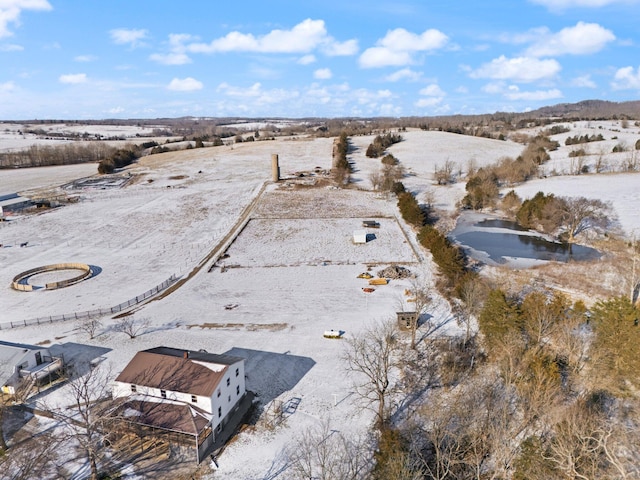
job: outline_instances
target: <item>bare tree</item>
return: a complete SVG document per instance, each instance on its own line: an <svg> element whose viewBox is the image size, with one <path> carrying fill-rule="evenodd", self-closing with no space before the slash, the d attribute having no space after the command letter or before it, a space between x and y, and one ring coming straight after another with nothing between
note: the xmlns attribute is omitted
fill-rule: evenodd
<svg viewBox="0 0 640 480"><path fill-rule="evenodd" d="M327 480L362 480L370 478L371 459L368 453L370 449L367 440L357 436L346 436L336 430L332 430L327 422L323 422L319 427L306 429L294 442L295 446L287 449L287 455L289 467L288 478L295 480L306 480L310 479Z"/></svg>
<svg viewBox="0 0 640 480"><path fill-rule="evenodd" d="M472 326L482 307L485 298L488 293L488 287L478 278L469 278L460 285L461 312L460 319L465 328L465 344L469 342L471 335Z"/></svg>
<svg viewBox="0 0 640 480"><path fill-rule="evenodd" d="M111 376L110 371L101 365L97 366L87 363L73 364L73 374L68 385L69 397L74 402L65 409L54 409L54 416L63 423L71 439L75 441L84 453L89 464L91 480L98 479L104 452L104 440L107 417L105 413L107 409L113 407L110 401L111 395Z"/></svg>
<svg viewBox="0 0 640 480"><path fill-rule="evenodd" d="M149 320L145 318L143 319L137 319L132 315L128 315L119 319L117 323L114 328L115 331L124 333L128 335L130 339L134 339L144 331L149 325Z"/></svg>
<svg viewBox="0 0 640 480"><path fill-rule="evenodd" d="M89 335L89 339L94 339L99 329L102 328L102 323L99 317L94 317L92 316L87 319L83 320L79 320L77 324L77 328L81 331Z"/></svg>
<svg viewBox="0 0 640 480"><path fill-rule="evenodd" d="M9 398L2 392L0 392L0 459L4 455L8 448L7 444L4 437L4 427L3 429L5 413L9 406Z"/></svg>
<svg viewBox="0 0 640 480"><path fill-rule="evenodd" d="M64 472L60 472L58 464L60 441L52 432L42 432L27 436L12 443L11 448L8 452L0 455L0 480L25 480L51 478L69 478Z"/></svg>
<svg viewBox="0 0 640 480"><path fill-rule="evenodd" d="M560 219L560 226L564 228L570 243L574 242L577 235L585 231L600 228L606 226L609 222L609 217L611 210L610 205L598 199L590 199L583 197L559 197L560 202L556 202L559 209Z"/></svg>
<svg viewBox="0 0 640 480"><path fill-rule="evenodd" d="M381 173L378 171L374 171L369 174L369 179L372 185L373 190L379 190L382 183Z"/></svg>
<svg viewBox="0 0 640 480"><path fill-rule="evenodd" d="M355 383L356 392L367 408L371 408L376 413L376 427L382 429L387 424L389 417L389 396L396 391L396 383L397 371L396 356L399 346L396 329L393 322L388 321L376 323L362 333L347 339L347 349L345 355L348 370L356 374Z"/></svg>
<svg viewBox="0 0 640 480"><path fill-rule="evenodd" d="M437 185L446 185L454 182L454 174L455 164L452 160L448 160L441 166L437 164L434 168L434 179Z"/></svg>

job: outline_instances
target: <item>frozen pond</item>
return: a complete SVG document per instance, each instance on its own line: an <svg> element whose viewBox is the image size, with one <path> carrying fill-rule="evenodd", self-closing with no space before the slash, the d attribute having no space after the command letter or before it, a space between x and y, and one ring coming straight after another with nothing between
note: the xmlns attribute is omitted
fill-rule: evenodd
<svg viewBox="0 0 640 480"><path fill-rule="evenodd" d="M459 219L455 229L451 232L450 237L464 248L468 255L475 259L491 265L507 265L521 267L541 261L552 261L561 262L594 260L600 258L600 253L595 249L579 245L556 242L543 237L537 232L526 230L514 222L493 218L487 218L476 213L465 213Z"/></svg>

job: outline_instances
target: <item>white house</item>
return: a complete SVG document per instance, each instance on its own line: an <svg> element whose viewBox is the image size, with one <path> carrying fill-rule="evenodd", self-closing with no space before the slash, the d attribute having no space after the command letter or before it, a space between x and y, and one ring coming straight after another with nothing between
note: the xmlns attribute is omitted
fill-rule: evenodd
<svg viewBox="0 0 640 480"><path fill-rule="evenodd" d="M132 422L158 430L163 430L196 438L199 461L236 410L246 393L244 359L236 356L211 354L203 351L191 351L167 347L157 347L137 353L115 380L113 387L113 398L130 397L119 412Z"/></svg>
<svg viewBox="0 0 640 480"><path fill-rule="evenodd" d="M18 387L26 381L32 384L37 384L57 374L63 368L63 362L62 358L52 356L48 348L42 346L38 346L0 341L0 382L2 393L10 395L15 395Z"/></svg>
<svg viewBox="0 0 640 480"><path fill-rule="evenodd" d="M356 244L363 244L367 243L367 234L366 230L357 230L353 232L353 242Z"/></svg>

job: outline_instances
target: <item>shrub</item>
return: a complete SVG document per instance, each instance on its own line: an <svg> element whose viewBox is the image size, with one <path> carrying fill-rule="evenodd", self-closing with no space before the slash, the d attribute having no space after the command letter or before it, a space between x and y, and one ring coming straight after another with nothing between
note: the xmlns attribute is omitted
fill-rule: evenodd
<svg viewBox="0 0 640 480"><path fill-rule="evenodd" d="M462 201L463 206L477 210L494 205L499 195L498 178L494 169L484 169L480 168L474 176L470 178L465 187L467 194Z"/></svg>
<svg viewBox="0 0 640 480"><path fill-rule="evenodd" d="M580 149L572 150L573 151L569 152L568 157L572 158L573 157L581 157L586 155L587 154L585 150L582 148L578 148Z"/></svg>
<svg viewBox="0 0 640 480"><path fill-rule="evenodd" d="M542 192L538 192L533 198L524 201L521 206L516 215L516 219L519 224L526 228L535 228L540 224L545 231L550 231L555 229L558 224L555 215L557 211L555 207L557 200L553 194L546 195Z"/></svg>
<svg viewBox="0 0 640 480"><path fill-rule="evenodd" d="M375 137L373 141L368 147L366 152L366 156L372 158L376 158L382 155L387 148L392 145L401 141L402 141L402 136L389 133L385 135L379 135Z"/></svg>
<svg viewBox="0 0 640 480"><path fill-rule="evenodd" d="M398 164L399 163L397 159L391 154L388 154L383 157L381 161L383 164L393 166Z"/></svg>
<svg viewBox="0 0 640 480"><path fill-rule="evenodd" d="M391 192L398 196L400 194L407 191L406 190L404 184L400 181L398 181L393 183Z"/></svg>
<svg viewBox="0 0 640 480"><path fill-rule="evenodd" d="M431 225L423 226L418 234L418 240L422 246L430 250L433 257L434 262L438 265L440 272L446 279L448 288L455 288L466 273L466 259L464 255L458 247L452 244L448 238Z"/></svg>
<svg viewBox="0 0 640 480"><path fill-rule="evenodd" d="M627 147L623 142L619 142L613 147L612 152L615 153L623 152L627 151Z"/></svg>
<svg viewBox="0 0 640 480"><path fill-rule="evenodd" d="M425 223L425 215L414 196L409 192L400 192L398 196L398 207L403 218L408 223L417 227L422 227Z"/></svg>

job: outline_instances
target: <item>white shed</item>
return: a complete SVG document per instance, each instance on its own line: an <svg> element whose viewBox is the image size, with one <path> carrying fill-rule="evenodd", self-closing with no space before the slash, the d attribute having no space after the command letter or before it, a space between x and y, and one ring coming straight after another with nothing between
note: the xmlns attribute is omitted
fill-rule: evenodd
<svg viewBox="0 0 640 480"><path fill-rule="evenodd" d="M356 244L365 244L367 241L367 234L365 230L357 230L353 232L353 242Z"/></svg>

